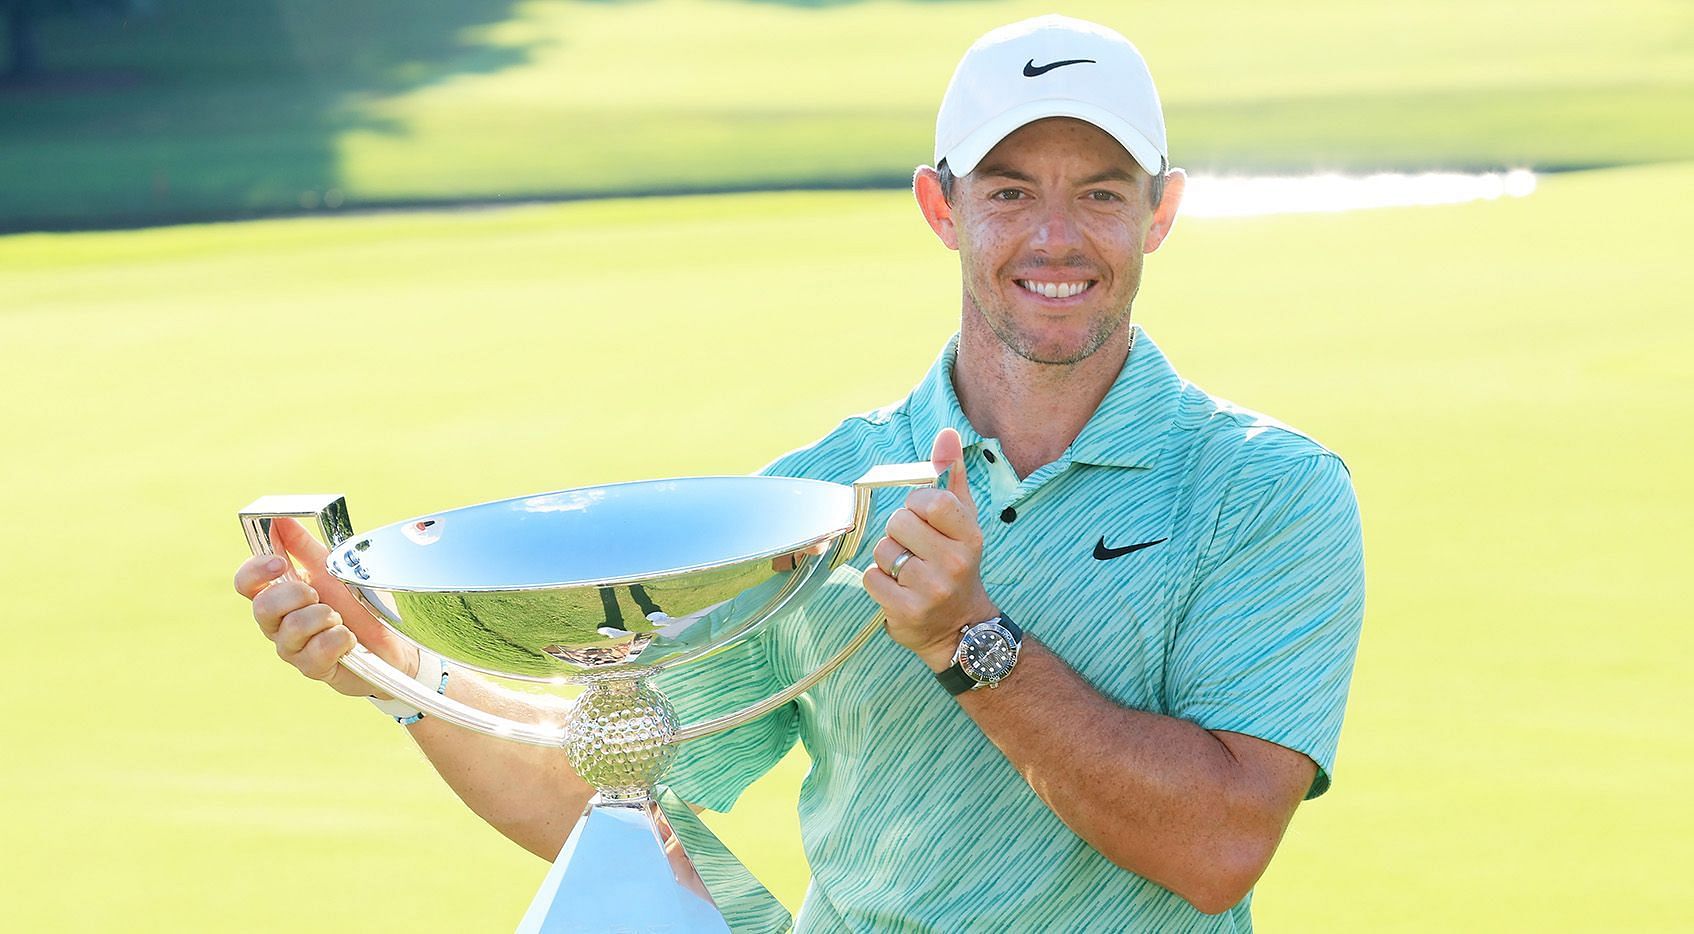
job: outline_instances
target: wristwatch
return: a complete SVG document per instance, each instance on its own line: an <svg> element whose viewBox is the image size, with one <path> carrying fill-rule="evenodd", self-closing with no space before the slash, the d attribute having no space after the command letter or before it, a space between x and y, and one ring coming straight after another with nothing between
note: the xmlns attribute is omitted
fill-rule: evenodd
<svg viewBox="0 0 1694 934"><path fill-rule="evenodd" d="M952 666L936 674L937 681L951 694L956 696L970 690L994 687L1010 674L1018 659L1023 632L1008 616L1003 615L963 628L960 643L953 656Z"/></svg>

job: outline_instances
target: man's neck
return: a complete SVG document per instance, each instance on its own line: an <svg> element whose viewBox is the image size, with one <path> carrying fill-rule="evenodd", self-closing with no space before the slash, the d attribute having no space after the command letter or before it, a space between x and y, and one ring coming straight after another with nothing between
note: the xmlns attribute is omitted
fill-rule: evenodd
<svg viewBox="0 0 1694 934"><path fill-rule="evenodd" d="M1060 457L1078 436L1119 375L1130 350L1127 329L1112 335L1094 354L1072 365L1037 364L1015 354L987 329L965 327L961 333L952 379L964 416L981 435L998 439L1005 456L1020 479Z"/></svg>

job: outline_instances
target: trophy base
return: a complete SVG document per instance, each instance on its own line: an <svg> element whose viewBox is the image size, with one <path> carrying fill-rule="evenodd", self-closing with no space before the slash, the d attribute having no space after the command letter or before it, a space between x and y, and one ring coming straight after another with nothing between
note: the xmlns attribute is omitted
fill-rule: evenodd
<svg viewBox="0 0 1694 934"><path fill-rule="evenodd" d="M701 932L723 934L788 930L790 920L786 911L675 796L667 796L679 823L687 828L680 836L652 797L625 801L604 799L596 795L578 821L517 929L518 934L585 934L607 932ZM699 858L716 882L709 888L691 857Z"/></svg>

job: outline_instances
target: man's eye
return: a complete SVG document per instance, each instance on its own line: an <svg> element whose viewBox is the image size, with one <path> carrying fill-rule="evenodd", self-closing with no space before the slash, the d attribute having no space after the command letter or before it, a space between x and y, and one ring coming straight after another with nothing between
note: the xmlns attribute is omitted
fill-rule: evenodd
<svg viewBox="0 0 1694 934"><path fill-rule="evenodd" d="M1023 192L1016 189L1003 189L995 192L992 196L993 200L1008 201L1020 200L1023 196Z"/></svg>
<svg viewBox="0 0 1694 934"><path fill-rule="evenodd" d="M1114 202L1122 200L1116 193L1104 190L1094 190L1087 193L1091 200L1103 202Z"/></svg>

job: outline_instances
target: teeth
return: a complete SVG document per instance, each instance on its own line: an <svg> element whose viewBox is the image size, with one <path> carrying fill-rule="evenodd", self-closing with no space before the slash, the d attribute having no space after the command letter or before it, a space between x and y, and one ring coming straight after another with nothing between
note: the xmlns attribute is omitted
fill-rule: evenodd
<svg viewBox="0 0 1694 934"><path fill-rule="evenodd" d="M1037 282L1030 280L1017 280L1020 286L1034 293L1050 298L1067 298L1079 294L1090 286L1087 281L1058 283L1052 282Z"/></svg>

